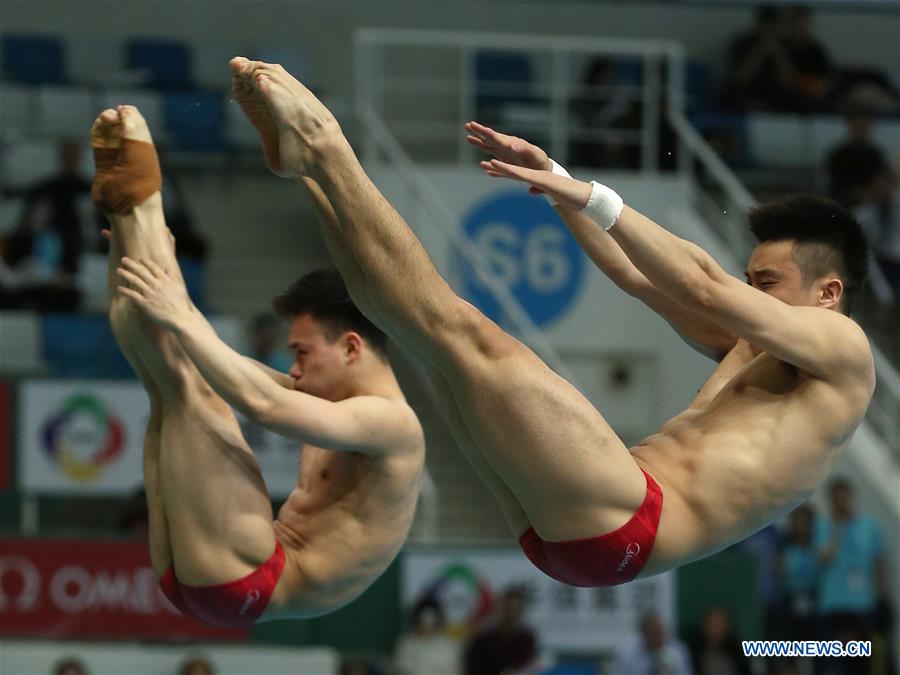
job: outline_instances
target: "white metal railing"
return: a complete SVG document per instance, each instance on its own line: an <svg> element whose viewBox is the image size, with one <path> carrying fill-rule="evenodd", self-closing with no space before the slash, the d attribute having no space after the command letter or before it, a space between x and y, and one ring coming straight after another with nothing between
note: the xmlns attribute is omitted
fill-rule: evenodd
<svg viewBox="0 0 900 675"><path fill-rule="evenodd" d="M698 197L700 210L705 212L707 221L740 259L747 259L754 245L746 225L745 216L747 211L757 205L757 201L690 123L681 111L672 108L669 112L669 121L681 140L681 146L685 151L683 159L688 161L683 166L690 171L694 159L703 169L710 182L716 187L714 196L702 187L702 181L693 181L699 190ZM876 389L867 413L867 419L896 456L900 458L900 376L887 357L875 344L871 343L877 378Z"/></svg>
<svg viewBox="0 0 900 675"><path fill-rule="evenodd" d="M660 146L659 122L662 104L684 105L684 51L680 44L668 41L520 34L365 28L354 32L356 101L383 121L400 142L448 139L438 154L443 161L455 156L460 163L470 162L472 150L465 141L461 124L477 117L480 88L489 85L492 96L502 95L529 100L503 104L503 120L491 120L522 136L546 134L542 142L554 158L566 164L572 142L611 141L639 148L640 166L645 170L657 169ZM536 74L531 81L476 80L476 58L487 52L526 55ZM615 98L631 105L635 118L620 126L598 127L579 123L571 105L574 95L589 103ZM583 83L582 70L594 59L610 59L634 59L641 66L632 73L633 82ZM369 138L365 154L370 155L374 149ZM404 113L412 107L416 114L405 118Z"/></svg>

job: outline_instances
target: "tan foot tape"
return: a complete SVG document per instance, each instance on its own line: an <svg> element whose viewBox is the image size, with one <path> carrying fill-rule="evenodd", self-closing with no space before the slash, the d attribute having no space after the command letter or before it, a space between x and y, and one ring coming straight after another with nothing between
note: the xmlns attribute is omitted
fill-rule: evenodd
<svg viewBox="0 0 900 675"><path fill-rule="evenodd" d="M93 149L96 171L91 192L91 199L107 213L127 214L161 188L162 181L160 165L155 148L151 143L130 139L122 139L120 148L115 149L97 148Z"/></svg>

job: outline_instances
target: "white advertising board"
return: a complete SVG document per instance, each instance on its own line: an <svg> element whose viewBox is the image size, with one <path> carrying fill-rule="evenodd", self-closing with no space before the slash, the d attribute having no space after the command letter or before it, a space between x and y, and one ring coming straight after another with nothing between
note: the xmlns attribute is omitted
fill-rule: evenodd
<svg viewBox="0 0 900 675"><path fill-rule="evenodd" d="M18 426L18 466L22 489L29 492L49 494L131 494L143 484L142 451L149 410L147 395L139 384L131 382L60 380L23 381L19 387ZM242 427L263 473L271 495L276 498L284 498L296 484L300 448L298 444L244 421Z"/></svg>
<svg viewBox="0 0 900 675"><path fill-rule="evenodd" d="M608 652L634 636L639 619L648 612L657 613L671 630L675 630L675 599L674 576L670 573L608 588L575 588L556 581L536 569L519 550L511 549L442 549L420 550L412 549L403 556L402 590L404 604L408 609L427 597L438 601L445 612L450 630L461 635L471 627L489 619L492 610L505 589L511 586L523 586L527 596L526 622L537 630L541 648L565 652Z"/></svg>

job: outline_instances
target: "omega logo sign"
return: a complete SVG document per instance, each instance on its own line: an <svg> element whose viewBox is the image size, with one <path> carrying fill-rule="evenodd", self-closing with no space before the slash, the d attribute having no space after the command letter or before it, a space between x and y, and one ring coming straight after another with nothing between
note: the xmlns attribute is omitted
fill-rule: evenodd
<svg viewBox="0 0 900 675"><path fill-rule="evenodd" d="M88 611L116 611L148 615L157 614L164 610L174 614L178 613L162 595L155 572L149 566L130 570L90 570L78 565L67 565L54 570L50 576L47 588L50 600L55 609L71 614L76 614ZM37 610L39 597L44 580L38 568L25 558L14 556L0 557L0 610L12 610L23 613ZM7 597L7 588L11 597Z"/></svg>
<svg viewBox="0 0 900 675"><path fill-rule="evenodd" d="M17 556L5 556L0 558L0 611L6 611L12 606L18 612L34 611L37 607L41 581L40 572L28 559ZM17 594L11 598L6 595L6 584L9 577L17 580L9 584L18 590Z"/></svg>

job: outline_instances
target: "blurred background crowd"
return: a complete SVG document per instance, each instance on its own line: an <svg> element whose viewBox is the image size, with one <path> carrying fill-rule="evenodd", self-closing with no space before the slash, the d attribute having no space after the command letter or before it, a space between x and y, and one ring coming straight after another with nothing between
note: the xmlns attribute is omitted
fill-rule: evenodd
<svg viewBox="0 0 900 675"><path fill-rule="evenodd" d="M0 108L0 532L0 673L76 675L138 672L114 648L149 641L173 651L147 660L146 672L203 675L246 672L231 650L327 650L324 664L292 672L388 675L491 675L529 672L584 675L896 673L900 449L900 7L894 2L839 0L803 4L736 2L473 2L267 2L238 18L235 4L220 2L9 1L2 7ZM505 248L489 235L498 213L478 210L493 199L462 139L461 121L476 119L539 143L574 172L608 182L661 223L735 264L739 276L750 245L740 231L744 207L798 190L829 195L854 212L870 238L870 279L854 312L877 350L879 386L871 417L833 479L812 500L742 543L648 585L625 591L570 591L525 572L505 573L491 556L516 555L494 504L455 450L415 367L395 354L403 386L426 425L429 477L408 550L371 591L335 616L304 622L276 622L239 635L199 631L151 603L136 616L137 599L89 618L71 609L43 615L29 598L29 570L57 579L56 542L82 540L112 559L146 546L146 513L138 470L113 472L139 450L143 400L106 320L106 223L90 202L92 166L87 136L93 116L112 103L139 105L161 149L166 217L191 295L228 343L278 371L290 368L283 323L269 311L270 299L285 283L328 260L309 206L265 173L255 134L228 97L227 58L238 53L281 63L311 86L333 110L376 181L417 230L441 269L471 302L534 345L533 335L510 319L515 313L484 289L453 243L456 229L482 247L538 331L627 443L635 443L684 406L713 367L623 299L581 259L528 238L545 224L510 206L513 243ZM741 640L871 640L873 656L859 659L745 658ZM276 508L291 487L277 481L295 473L297 448L248 423L243 431L259 456ZM97 453L118 424L128 439L107 456ZM77 611L89 613L106 601L94 590ZM99 562L74 554L70 564L96 571ZM617 320L597 328L597 306ZM65 422L63 441L46 431ZM60 581L64 599L82 597ZM138 564L122 573L136 584ZM288 672L273 664L253 672Z"/></svg>

